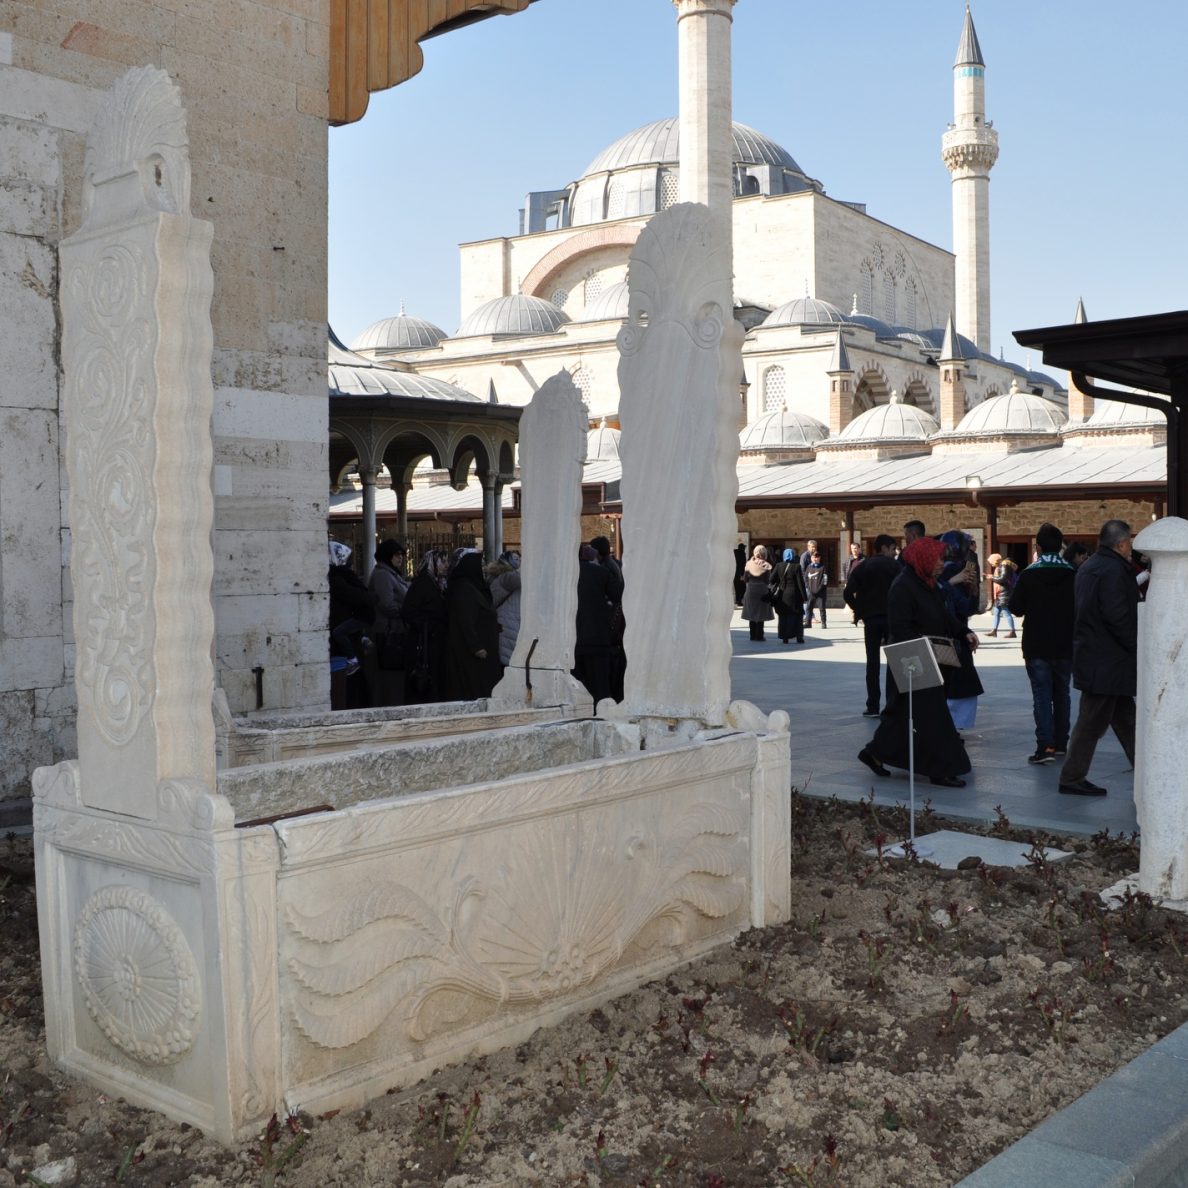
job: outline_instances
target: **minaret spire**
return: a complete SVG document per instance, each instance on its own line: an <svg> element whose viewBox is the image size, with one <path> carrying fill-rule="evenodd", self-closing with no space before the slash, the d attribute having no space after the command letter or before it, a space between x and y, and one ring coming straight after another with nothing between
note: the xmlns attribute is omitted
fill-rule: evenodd
<svg viewBox="0 0 1188 1188"><path fill-rule="evenodd" d="M997 134L985 117L985 63L968 4L954 65L954 122L942 138L942 157L952 177L956 323L983 351L991 351L989 229L989 173L998 156Z"/></svg>

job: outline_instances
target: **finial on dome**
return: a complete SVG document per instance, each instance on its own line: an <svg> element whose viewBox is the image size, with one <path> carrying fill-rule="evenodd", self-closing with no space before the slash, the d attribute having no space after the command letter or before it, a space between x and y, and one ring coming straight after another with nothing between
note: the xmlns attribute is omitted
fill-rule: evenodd
<svg viewBox="0 0 1188 1188"><path fill-rule="evenodd" d="M807 277L804 280L804 296L807 301L811 297L810 289Z"/></svg>
<svg viewBox="0 0 1188 1188"><path fill-rule="evenodd" d="M897 405L902 403L902 397L897 389L890 392L889 403L893 405Z"/></svg>
<svg viewBox="0 0 1188 1188"><path fill-rule="evenodd" d="M402 317L406 316L405 307L405 303L403 298L401 298L399 306L399 314L398 316Z"/></svg>
<svg viewBox="0 0 1188 1188"><path fill-rule="evenodd" d="M608 422L606 417L602 416L599 421L598 428L600 429L604 429L608 428Z"/></svg>
<svg viewBox="0 0 1188 1188"><path fill-rule="evenodd" d="M1012 379L1009 391L1009 394L1018 394L1021 389L1020 389L1017 377Z"/></svg>
<svg viewBox="0 0 1188 1188"><path fill-rule="evenodd" d="M850 312L850 316L854 316L859 315L858 300L858 295L855 291L852 296L852 308Z"/></svg>

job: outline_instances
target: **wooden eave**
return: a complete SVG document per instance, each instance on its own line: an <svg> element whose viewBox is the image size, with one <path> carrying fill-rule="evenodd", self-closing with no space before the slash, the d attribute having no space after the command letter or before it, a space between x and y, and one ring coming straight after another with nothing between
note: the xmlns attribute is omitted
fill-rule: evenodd
<svg viewBox="0 0 1188 1188"><path fill-rule="evenodd" d="M393 87L413 77L423 68L423 55L418 42L495 15L521 12L536 0L331 0L329 111L329 124L339 126L357 121L365 114L371 93Z"/></svg>

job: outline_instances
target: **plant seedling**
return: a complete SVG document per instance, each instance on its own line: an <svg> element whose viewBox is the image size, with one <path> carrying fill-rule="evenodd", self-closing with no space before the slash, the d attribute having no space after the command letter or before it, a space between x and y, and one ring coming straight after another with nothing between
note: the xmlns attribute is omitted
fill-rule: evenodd
<svg viewBox="0 0 1188 1188"><path fill-rule="evenodd" d="M261 1168L260 1188L274 1188L277 1178L300 1151L310 1136L294 1113L286 1115L285 1125L292 1136L279 1150L278 1146L285 1132L275 1112L270 1119L262 1135L257 1159Z"/></svg>
<svg viewBox="0 0 1188 1188"><path fill-rule="evenodd" d="M956 1032L960 1024L968 1020L970 1016L968 1004L962 1001L955 990L950 989L950 1005L949 1010L943 1018L937 1032L938 1036Z"/></svg>

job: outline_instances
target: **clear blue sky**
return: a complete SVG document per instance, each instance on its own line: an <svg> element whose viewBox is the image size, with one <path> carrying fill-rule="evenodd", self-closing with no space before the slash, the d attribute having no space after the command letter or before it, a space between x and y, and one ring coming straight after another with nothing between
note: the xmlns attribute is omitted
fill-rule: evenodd
<svg viewBox="0 0 1188 1188"><path fill-rule="evenodd" d="M577 178L601 149L638 125L677 113L675 10L670 0L540 0L520 15L500 16L424 43L425 69L405 85L374 95L362 122L330 131L330 322L347 342L373 321L405 308L454 332L460 322L457 243L517 232L517 213L527 191L560 188ZM987 66L987 114L1000 133L1000 156L991 176L992 327L995 352L1025 362L1009 331L1070 321L1079 295L1091 320L1188 308L1188 144L1183 54L1188 37L1188 5L1182 0L974 0L973 13ZM734 23L734 117L781 143L836 199L864 201L872 216L951 249L950 182L939 153L941 135L952 116L952 64L963 20L962 0L851 0L844 5L793 0L738 0Z"/></svg>

